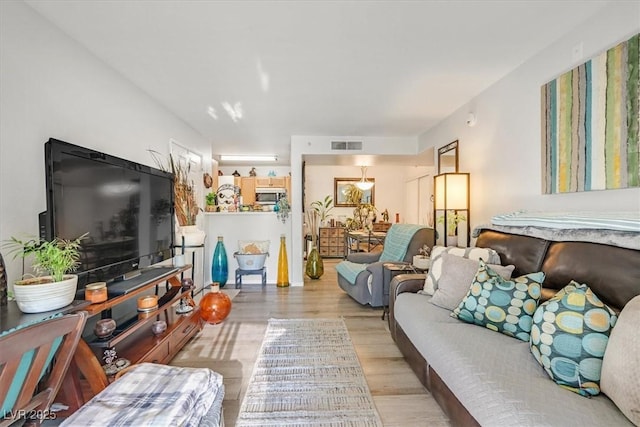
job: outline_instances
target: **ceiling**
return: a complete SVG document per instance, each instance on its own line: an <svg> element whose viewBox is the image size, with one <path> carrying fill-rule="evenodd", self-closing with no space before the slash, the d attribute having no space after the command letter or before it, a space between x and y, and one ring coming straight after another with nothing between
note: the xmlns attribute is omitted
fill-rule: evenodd
<svg viewBox="0 0 640 427"><path fill-rule="evenodd" d="M281 164L288 164L291 135L394 136L413 137L424 132L577 25L598 12L607 1L518 0L514 1L202 1L26 0L30 6L212 142L212 154L277 154Z"/></svg>

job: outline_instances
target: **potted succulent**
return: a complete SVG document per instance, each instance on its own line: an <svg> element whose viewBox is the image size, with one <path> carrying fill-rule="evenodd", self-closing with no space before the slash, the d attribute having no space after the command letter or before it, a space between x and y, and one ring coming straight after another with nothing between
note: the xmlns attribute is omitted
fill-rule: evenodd
<svg viewBox="0 0 640 427"><path fill-rule="evenodd" d="M78 277L69 273L75 271L79 265L81 239L85 238L88 232L76 239L72 240L57 238L51 241L40 241L36 239L22 240L12 237L5 246L13 249L12 252L15 258L19 257L23 258L34 257L34 262L32 266L37 276L16 281L13 288L14 296L20 310L26 313L38 313L57 309L70 304L75 297Z"/></svg>
<svg viewBox="0 0 640 427"><path fill-rule="evenodd" d="M425 244L418 250L418 254L413 256L413 260L412 262L413 266L419 269L424 270L428 270L430 266L430 257L431 247Z"/></svg>
<svg viewBox="0 0 640 427"><path fill-rule="evenodd" d="M215 212L217 208L216 204L217 200L217 194L214 192L209 192L205 197L205 211L208 212Z"/></svg>

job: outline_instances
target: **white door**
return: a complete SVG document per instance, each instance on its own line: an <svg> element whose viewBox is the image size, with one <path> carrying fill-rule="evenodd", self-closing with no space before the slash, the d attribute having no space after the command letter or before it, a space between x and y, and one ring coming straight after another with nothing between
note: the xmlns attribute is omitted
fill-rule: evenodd
<svg viewBox="0 0 640 427"><path fill-rule="evenodd" d="M401 222L411 224L419 224L419 179L414 179L406 182L405 189L405 212L406 218L402 219L401 217Z"/></svg>
<svg viewBox="0 0 640 427"><path fill-rule="evenodd" d="M419 220L418 224L426 225L429 227L433 227L433 204L432 200L433 188L433 178L430 174L419 178L418 186L419 202L418 208Z"/></svg>
<svg viewBox="0 0 640 427"><path fill-rule="evenodd" d="M406 223L433 226L433 204L430 197L433 193L433 177L430 175L425 175L414 179L407 181L405 186L406 208L406 221L400 221Z"/></svg>

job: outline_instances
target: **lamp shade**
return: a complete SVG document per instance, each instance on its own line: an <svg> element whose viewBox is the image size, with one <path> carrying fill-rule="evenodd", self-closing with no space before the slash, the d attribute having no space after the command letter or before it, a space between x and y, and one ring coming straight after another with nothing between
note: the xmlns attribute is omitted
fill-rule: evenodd
<svg viewBox="0 0 640 427"><path fill-rule="evenodd" d="M365 166L361 166L362 175L361 180L356 183L355 184L356 187L361 190L365 191L369 190L374 186L373 182L367 180L366 175L366 171L367 167Z"/></svg>
<svg viewBox="0 0 640 427"><path fill-rule="evenodd" d="M469 210L469 173L444 173L434 177L434 205L436 210Z"/></svg>
<svg viewBox="0 0 640 427"><path fill-rule="evenodd" d="M371 189L374 185L374 183L369 181L360 181L355 184L358 189L365 191Z"/></svg>

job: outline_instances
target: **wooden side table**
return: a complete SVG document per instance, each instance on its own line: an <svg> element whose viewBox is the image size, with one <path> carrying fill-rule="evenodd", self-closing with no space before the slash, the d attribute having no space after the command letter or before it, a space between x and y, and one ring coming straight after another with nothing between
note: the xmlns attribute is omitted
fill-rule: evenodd
<svg viewBox="0 0 640 427"><path fill-rule="evenodd" d="M394 277L400 274L417 273L416 269L411 264L405 263L383 263L383 277L382 296L383 306L382 321L389 310L389 301L390 283Z"/></svg>

